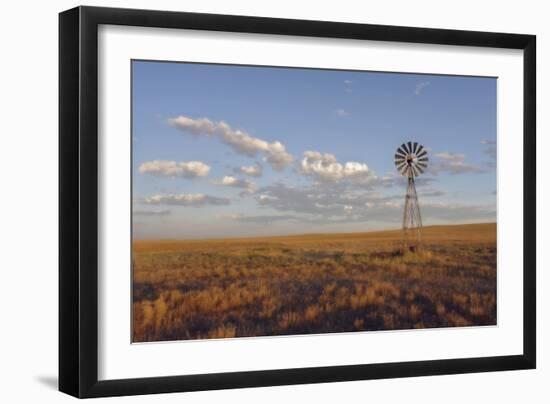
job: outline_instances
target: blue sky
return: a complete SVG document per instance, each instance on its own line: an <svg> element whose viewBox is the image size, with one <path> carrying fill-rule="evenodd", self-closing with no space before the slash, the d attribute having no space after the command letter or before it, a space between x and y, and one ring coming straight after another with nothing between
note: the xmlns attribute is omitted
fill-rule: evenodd
<svg viewBox="0 0 550 404"><path fill-rule="evenodd" d="M217 65L134 61L132 65L133 131L133 185L134 237L140 239L175 238L211 238L330 232L366 231L399 227L405 190L404 178L395 171L393 156L397 147L406 140L418 141L429 149L429 170L417 180L424 225L496 221L496 79L473 77Z"/></svg>

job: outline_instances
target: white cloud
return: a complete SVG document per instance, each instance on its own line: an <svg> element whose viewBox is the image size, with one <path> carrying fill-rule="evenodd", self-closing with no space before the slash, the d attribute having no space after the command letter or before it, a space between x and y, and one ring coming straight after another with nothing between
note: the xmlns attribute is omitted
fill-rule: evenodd
<svg viewBox="0 0 550 404"><path fill-rule="evenodd" d="M365 193L357 194L353 191L349 192L345 191L339 184L333 183L323 183L301 188L288 186L283 184L278 183L262 188L257 198L258 203L265 208L270 208L282 212L290 212L308 215L310 219L315 218L319 219L328 218L332 219L346 217L354 213L356 209L361 213L361 209L369 200L377 198L371 193Z"/></svg>
<svg viewBox="0 0 550 404"><path fill-rule="evenodd" d="M238 179L232 176L225 176L219 181L215 182L216 184L230 186L232 187L244 189L248 191L248 192L252 192L256 189L256 185L251 181L244 179Z"/></svg>
<svg viewBox="0 0 550 404"><path fill-rule="evenodd" d="M157 194L150 197L142 199L142 203L150 205L171 205L184 206L201 207L207 205L229 205L231 201L227 198L223 198L202 194Z"/></svg>
<svg viewBox="0 0 550 404"><path fill-rule="evenodd" d="M417 96L421 94L424 89L425 88L430 85L430 83L429 81L425 81L425 82L418 83L415 88L415 93Z"/></svg>
<svg viewBox="0 0 550 404"><path fill-rule="evenodd" d="M378 204L378 207L390 208L395 209L400 209L402 205L401 204L401 203L396 201L390 200L384 200Z"/></svg>
<svg viewBox="0 0 550 404"><path fill-rule="evenodd" d="M277 197L271 195L265 194L261 194L259 195L258 196L258 203L261 205L269 205L270 203L270 201L278 199Z"/></svg>
<svg viewBox="0 0 550 404"><path fill-rule="evenodd" d="M220 184L225 185L233 185L237 183L238 181L235 177L229 176L224 176L222 180L221 179Z"/></svg>
<svg viewBox="0 0 550 404"><path fill-rule="evenodd" d="M368 174L369 170L367 165L363 163L353 162L347 162L344 164L339 163L334 155L326 153L326 155L316 151L306 151L300 165L300 169L303 174L311 176L321 181L337 181L343 178L364 176Z"/></svg>
<svg viewBox="0 0 550 404"><path fill-rule="evenodd" d="M207 176L210 170L210 166L202 162L198 161L179 162L163 160L147 161L140 165L139 170L140 174L148 174L156 176L179 177L190 178Z"/></svg>
<svg viewBox="0 0 550 404"><path fill-rule="evenodd" d="M172 212L169 210L137 210L133 211L133 217L140 216L163 216L168 215Z"/></svg>
<svg viewBox="0 0 550 404"><path fill-rule="evenodd" d="M346 117L350 115L351 114L347 111L343 109L336 109L334 112L337 116L342 117Z"/></svg>
<svg viewBox="0 0 550 404"><path fill-rule="evenodd" d="M447 172L454 175L458 174L473 173L477 174L486 172L487 170L472 164L466 163L464 154L445 152L440 153L434 153L435 158L432 164L428 166L429 173L430 172L437 175L438 173Z"/></svg>
<svg viewBox="0 0 550 404"><path fill-rule="evenodd" d="M294 188L281 184L277 184L260 189L258 201L263 208L269 208L284 214L296 215L296 219L306 222L346 222L371 221L399 223L402 219L404 195L383 196L373 191L357 192L349 189L345 190L333 183L325 183L303 188ZM424 201L421 195L420 200L421 215L425 219L430 220L456 222L473 222L481 220L488 221L496 220L496 209L494 204L480 205L471 205L455 203Z"/></svg>
<svg viewBox="0 0 550 404"><path fill-rule="evenodd" d="M346 80L344 80L344 84L349 85L353 83L353 81L348 79Z"/></svg>
<svg viewBox="0 0 550 404"><path fill-rule="evenodd" d="M253 177L261 177L263 172L263 168L260 164L256 164L252 166L243 166L239 167L236 171Z"/></svg>
<svg viewBox="0 0 550 404"><path fill-rule="evenodd" d="M285 146L281 143L277 141L270 143L264 140L254 137L243 131L231 128L228 124L222 121L218 122L214 122L206 118L196 119L188 117L182 115L168 120L169 124L178 129L197 135L204 135L217 138L232 148L235 152L252 157L257 156L260 152L265 156L265 160L276 170L281 170L293 161L292 157L286 150Z"/></svg>

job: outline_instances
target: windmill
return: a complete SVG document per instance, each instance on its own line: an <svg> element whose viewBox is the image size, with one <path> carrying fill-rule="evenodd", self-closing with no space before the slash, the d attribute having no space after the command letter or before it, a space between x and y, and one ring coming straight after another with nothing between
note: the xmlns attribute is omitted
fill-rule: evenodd
<svg viewBox="0 0 550 404"><path fill-rule="evenodd" d="M417 142L410 142L410 141L397 148L395 156L395 164L399 173L407 177L408 181L403 215L402 230L402 252L409 251L416 251L420 248L421 244L422 221L415 184L415 179L426 170L428 161L427 150Z"/></svg>

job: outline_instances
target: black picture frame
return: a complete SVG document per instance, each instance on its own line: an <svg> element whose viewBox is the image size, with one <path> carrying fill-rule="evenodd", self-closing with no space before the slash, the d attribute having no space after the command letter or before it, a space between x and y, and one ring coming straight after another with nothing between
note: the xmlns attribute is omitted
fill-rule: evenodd
<svg viewBox="0 0 550 404"><path fill-rule="evenodd" d="M536 36L528 35L450 30L239 16L108 8L78 7L59 14L59 267L59 391L81 398L283 385L494 371L536 368L536 82ZM523 290L523 354L506 356L288 369L98 381L98 372L98 90L98 28L99 24L168 28L382 41L518 49L523 50L524 69L523 110L524 167Z"/></svg>

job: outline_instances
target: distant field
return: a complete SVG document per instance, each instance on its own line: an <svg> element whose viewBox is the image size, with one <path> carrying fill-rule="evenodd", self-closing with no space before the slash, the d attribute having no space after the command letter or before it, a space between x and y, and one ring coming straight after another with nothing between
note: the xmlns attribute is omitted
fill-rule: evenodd
<svg viewBox="0 0 550 404"><path fill-rule="evenodd" d="M133 241L133 338L134 342L232 337L443 327L496 324L496 223L452 226L433 226L424 228L424 250L420 253L397 256L391 253L399 247L400 231L336 234L320 234L280 237L177 241Z"/></svg>

